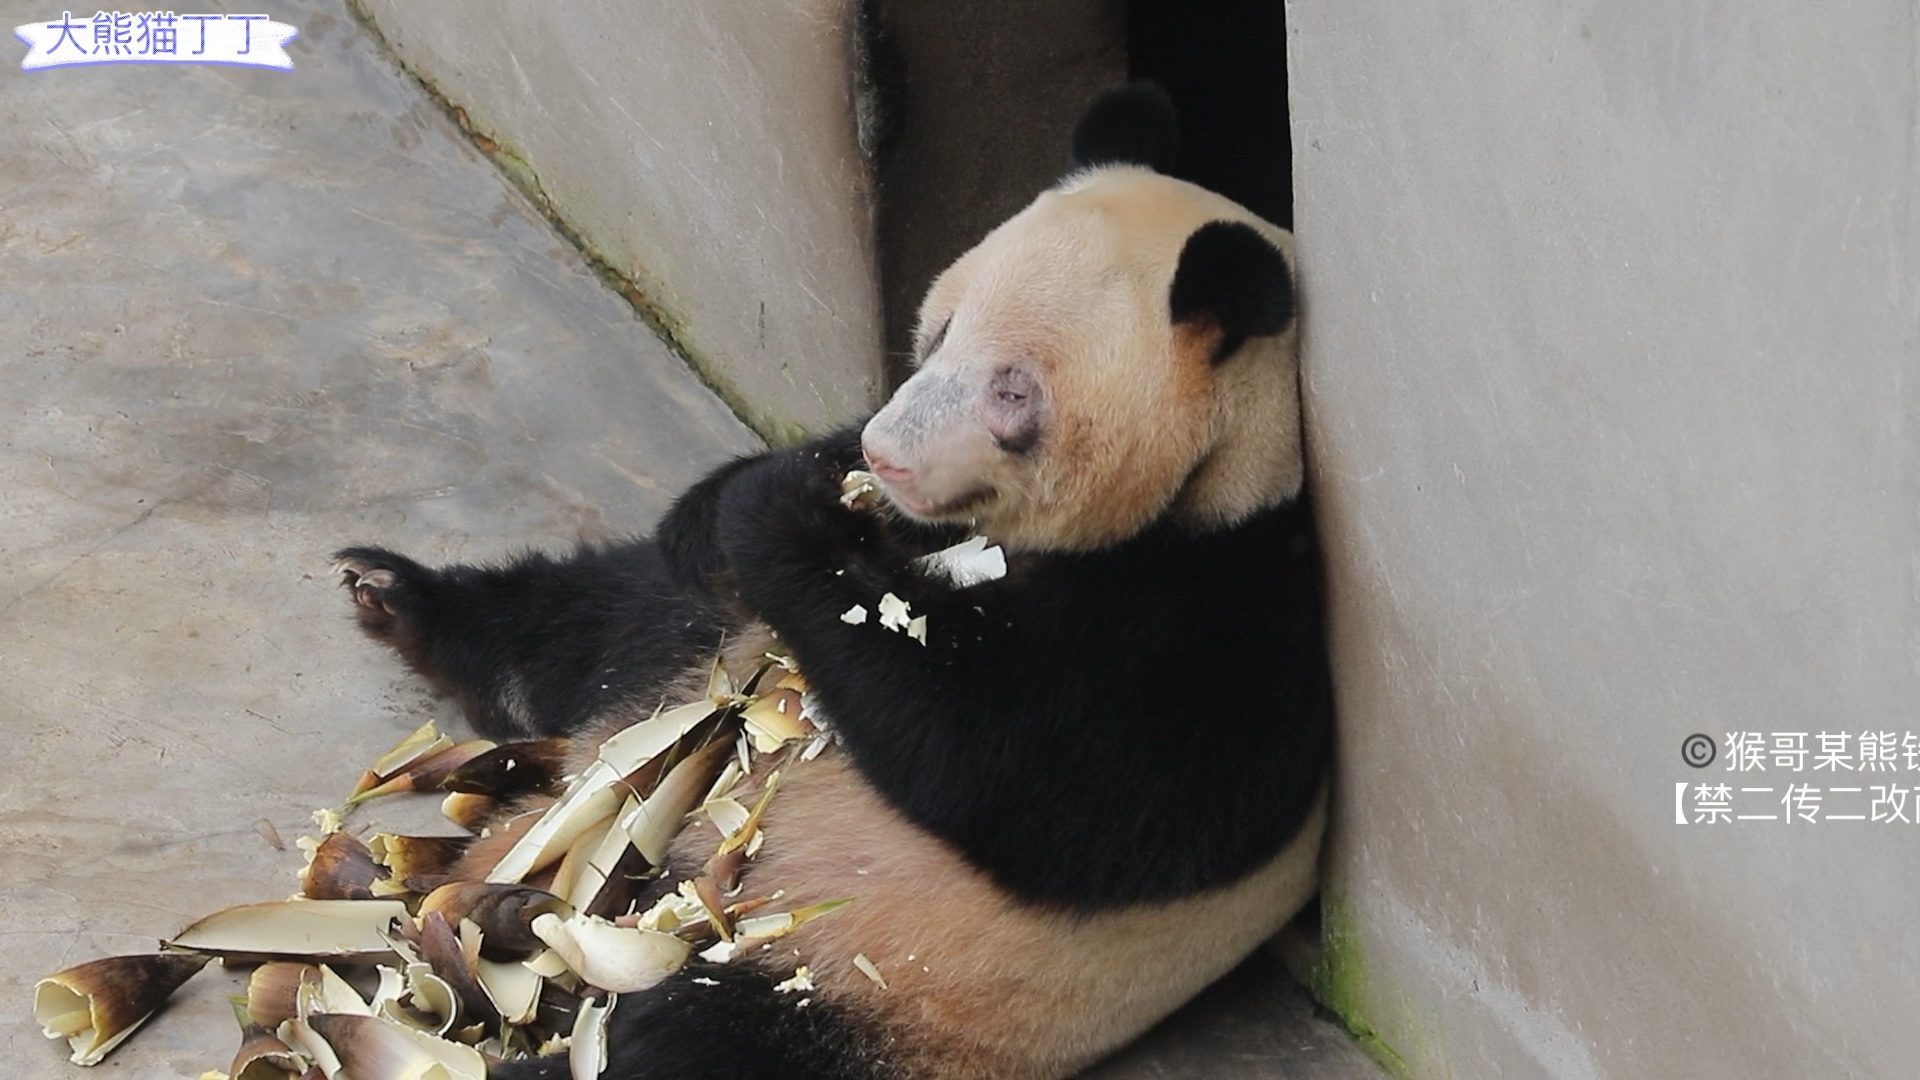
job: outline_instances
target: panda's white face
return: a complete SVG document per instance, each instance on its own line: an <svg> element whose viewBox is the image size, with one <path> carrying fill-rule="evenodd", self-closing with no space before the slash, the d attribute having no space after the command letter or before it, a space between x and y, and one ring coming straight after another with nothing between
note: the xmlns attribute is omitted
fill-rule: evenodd
<svg viewBox="0 0 1920 1080"><path fill-rule="evenodd" d="M1045 194L960 259L934 283L922 307L916 350L920 368L868 424L863 439L870 466L895 507L921 521L966 522L1013 550L1085 550L1124 540L1172 509L1203 526L1225 524L1294 494L1299 485L1299 432L1292 331L1253 339L1223 362L1214 362L1222 330L1208 319L1174 322L1168 296L1188 238L1209 221L1247 222L1283 250L1287 235L1210 192L1136 167L1111 167L1080 174Z"/></svg>

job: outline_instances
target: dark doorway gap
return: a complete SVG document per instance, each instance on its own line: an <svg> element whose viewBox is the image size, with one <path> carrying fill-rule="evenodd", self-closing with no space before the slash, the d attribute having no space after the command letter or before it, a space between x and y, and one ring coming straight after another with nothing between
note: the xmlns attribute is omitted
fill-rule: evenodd
<svg viewBox="0 0 1920 1080"><path fill-rule="evenodd" d="M1159 82L1173 97L1183 131L1176 175L1225 195L1279 226L1292 228L1291 144L1288 124L1285 9L1280 0L1129 0L1127 18L1129 77Z"/></svg>
<svg viewBox="0 0 1920 1080"><path fill-rule="evenodd" d="M1097 93L1128 78L1156 80L1172 94L1182 127L1182 146L1174 174L1218 192L1282 227L1292 228L1291 154L1287 110L1285 9L1281 0L1069 0L1065 2L952 4L942 0L856 0L856 103L860 142L874 181L877 253L884 313L883 382L889 390L909 374L910 340L919 301L937 273L1060 176L1067 166L1066 137L1081 108Z"/></svg>

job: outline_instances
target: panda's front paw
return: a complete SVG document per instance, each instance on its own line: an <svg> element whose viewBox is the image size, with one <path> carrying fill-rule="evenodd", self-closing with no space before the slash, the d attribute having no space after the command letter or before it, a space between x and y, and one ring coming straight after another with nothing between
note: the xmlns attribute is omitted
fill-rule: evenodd
<svg viewBox="0 0 1920 1080"><path fill-rule="evenodd" d="M384 601L385 594L399 584L398 576L388 569L371 567L356 560L347 560L339 564L336 569L341 578L341 586L349 589L356 604L364 608L385 610L389 615L395 613Z"/></svg>
<svg viewBox="0 0 1920 1080"><path fill-rule="evenodd" d="M371 637L397 647L410 643L414 636L409 615L421 586L431 577L432 571L396 553L381 548L349 548L336 553L336 570L342 587L348 589L354 601L360 624Z"/></svg>

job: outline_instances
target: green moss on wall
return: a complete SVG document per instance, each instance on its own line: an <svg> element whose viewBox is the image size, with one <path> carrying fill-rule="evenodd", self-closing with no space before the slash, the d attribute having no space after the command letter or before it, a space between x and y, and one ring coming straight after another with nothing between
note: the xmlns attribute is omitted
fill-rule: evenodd
<svg viewBox="0 0 1920 1080"><path fill-rule="evenodd" d="M1368 978L1361 937L1352 911L1331 892L1322 892L1322 950L1320 962L1314 974L1314 993L1325 1007L1339 1017L1357 1043L1389 1073L1403 1080L1411 1080L1413 1073L1406 1060L1390 1046L1368 1018Z"/></svg>

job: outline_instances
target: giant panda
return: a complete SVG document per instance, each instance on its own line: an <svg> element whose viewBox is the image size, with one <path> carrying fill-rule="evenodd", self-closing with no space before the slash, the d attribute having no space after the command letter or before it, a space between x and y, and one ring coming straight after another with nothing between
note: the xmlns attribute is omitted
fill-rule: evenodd
<svg viewBox="0 0 1920 1080"><path fill-rule="evenodd" d="M776 839L744 871L757 887L779 886L794 905L848 896L855 901L760 952L723 965L697 961L650 991L620 996L611 1017L609 1078L1047 1078L1071 1075L1136 1036L1247 956L1311 896L1324 818L1331 712L1315 544L1304 485L1289 235L1222 197L1155 171L1172 153L1175 118L1163 92L1138 84L1098 98L1075 127L1071 172L943 272L919 313L916 371L865 425L726 464L680 497L652 537L490 567L429 568L379 547L339 553L364 628L462 703L479 731L500 737L578 736L584 745L649 713L684 686L703 687L716 642L749 656L776 640L798 659L842 747L786 776L763 824ZM913 561L975 531L1007 552L1006 576L960 589ZM842 618L890 591L928 617L925 643ZM843 505L841 477L868 468L885 494L877 511ZM502 1063L494 1075L520 1080L568 1076L564 1057ZM697 867L713 843L682 837L669 863ZM774 988L806 962L816 989L803 1000ZM852 962L859 954L884 976L885 989Z"/></svg>

